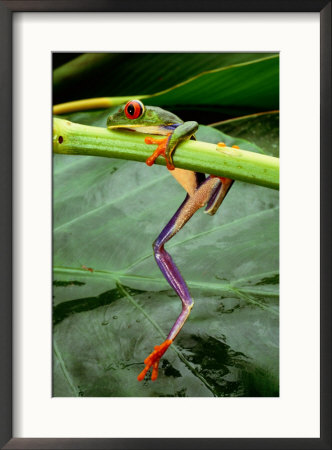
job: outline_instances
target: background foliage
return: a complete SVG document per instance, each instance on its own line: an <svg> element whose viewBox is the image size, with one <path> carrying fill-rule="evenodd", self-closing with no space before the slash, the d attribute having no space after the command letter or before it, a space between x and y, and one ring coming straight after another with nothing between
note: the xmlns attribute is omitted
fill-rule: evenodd
<svg viewBox="0 0 332 450"><path fill-rule="evenodd" d="M210 217L199 211L167 246L187 282L195 301L191 315L172 348L163 357L158 381L153 382L147 379L140 383L135 379L143 367L143 360L166 336L180 310L180 301L163 278L154 261L151 244L183 200L184 191L162 166L148 167L141 163L92 157L54 155L54 278L53 301L54 361L53 396L277 396L279 392L278 284L279 280L278 243L278 191L236 181L216 216ZM204 125L214 122L214 127L201 126L196 138L213 142L223 141L230 145L237 143L241 148L278 156L279 136L278 100L279 96L278 56L258 54L122 54L54 55L54 102L105 95L118 96L161 93L144 101L173 111L185 120L195 120ZM112 109L71 113L66 117L75 122L104 127Z"/></svg>

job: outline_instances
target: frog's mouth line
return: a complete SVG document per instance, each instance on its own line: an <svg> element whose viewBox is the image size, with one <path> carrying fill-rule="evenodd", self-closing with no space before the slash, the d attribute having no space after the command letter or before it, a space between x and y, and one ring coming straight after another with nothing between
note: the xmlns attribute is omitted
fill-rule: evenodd
<svg viewBox="0 0 332 450"><path fill-rule="evenodd" d="M106 127L111 130L128 131L132 131L132 132L136 131L135 129L126 127L127 126L108 126L110 127Z"/></svg>
<svg viewBox="0 0 332 450"><path fill-rule="evenodd" d="M160 135L166 135L168 134L178 126L178 124L174 125L175 124L157 126L159 125L142 125L136 124L138 125L131 125L130 127L127 125L120 125L108 126L107 128L111 130L119 130L131 131L149 134Z"/></svg>
<svg viewBox="0 0 332 450"><path fill-rule="evenodd" d="M139 127L142 125L133 125L129 128L128 125L111 125L106 128L111 129L119 129L117 128L125 129L130 129Z"/></svg>

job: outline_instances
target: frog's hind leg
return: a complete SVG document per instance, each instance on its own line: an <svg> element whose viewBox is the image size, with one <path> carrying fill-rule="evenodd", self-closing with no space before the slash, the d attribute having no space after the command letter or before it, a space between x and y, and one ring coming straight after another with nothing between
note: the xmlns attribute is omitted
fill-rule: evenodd
<svg viewBox="0 0 332 450"><path fill-rule="evenodd" d="M169 253L165 250L164 245L182 228L198 209L206 205L213 196L214 193L220 191L222 182L218 177L209 177L200 184L192 195L187 195L184 201L175 214L157 238L153 245L155 258L158 265L165 278L181 299L182 305L182 310L170 331L165 341L160 345L155 347L155 349L144 361L145 367L138 377L139 381L143 380L150 367L153 367L151 380L155 380L158 375L158 367L160 358L164 354L183 326L186 320L189 315L194 303L187 286L177 267L173 261Z"/></svg>
<svg viewBox="0 0 332 450"><path fill-rule="evenodd" d="M222 202L226 196L231 187L234 182L234 180L227 178L221 177L217 177L221 180L221 184L215 189L210 198L207 204L204 212L210 215L214 215L220 206Z"/></svg>

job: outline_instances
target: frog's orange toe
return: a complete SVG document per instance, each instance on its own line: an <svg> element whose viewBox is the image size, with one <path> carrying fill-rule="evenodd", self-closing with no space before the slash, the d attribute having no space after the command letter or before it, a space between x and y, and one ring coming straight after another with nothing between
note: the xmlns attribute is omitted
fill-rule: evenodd
<svg viewBox="0 0 332 450"><path fill-rule="evenodd" d="M172 164L168 162L167 162L166 166L168 170L174 170L175 168L176 167Z"/></svg>
<svg viewBox="0 0 332 450"><path fill-rule="evenodd" d="M146 163L148 166L152 166L157 158L161 155L165 157L166 146L167 142L167 138L165 139L159 140L150 137L146 137L145 139L145 143L150 145L151 144L158 144L157 148L153 153L153 154L146 159Z"/></svg>
<svg viewBox="0 0 332 450"><path fill-rule="evenodd" d="M159 361L155 363L154 363L152 371L151 380L154 381L157 379L158 375L158 373Z"/></svg>
<svg viewBox="0 0 332 450"><path fill-rule="evenodd" d="M145 143L149 145L153 144L157 144L159 145L161 141L160 139L156 139L151 137L146 137L145 139Z"/></svg>
<svg viewBox="0 0 332 450"><path fill-rule="evenodd" d="M154 154L152 155L145 160L147 161L145 161L147 165L151 167L154 163L156 158L154 155ZM158 154L157 157L159 156Z"/></svg>
<svg viewBox="0 0 332 450"><path fill-rule="evenodd" d="M224 142L220 142L216 144L218 145L216 146L222 147L226 147L226 144ZM237 145L233 145L232 148L240 149L238 148L241 148Z"/></svg>
<svg viewBox="0 0 332 450"><path fill-rule="evenodd" d="M174 165L170 163L167 157L166 156L166 151L169 134L167 137L162 139L157 139L150 137L146 137L145 139L145 143L149 145L152 144L158 144L157 148L153 153L153 154L146 159L146 163L148 166L152 166L157 158L161 155L162 156L166 159L167 166L168 170L174 170Z"/></svg>
<svg viewBox="0 0 332 450"><path fill-rule="evenodd" d="M146 366L141 373L137 376L137 380L140 381L142 381L145 377L145 376L148 371L150 367Z"/></svg>
<svg viewBox="0 0 332 450"><path fill-rule="evenodd" d="M166 351L172 342L172 340L167 340L158 346L155 346L153 352L144 360L145 366L145 367L141 373L137 376L138 381L142 381L149 370L152 366L152 373L151 380L154 381L157 379L158 375L158 368L160 359Z"/></svg>

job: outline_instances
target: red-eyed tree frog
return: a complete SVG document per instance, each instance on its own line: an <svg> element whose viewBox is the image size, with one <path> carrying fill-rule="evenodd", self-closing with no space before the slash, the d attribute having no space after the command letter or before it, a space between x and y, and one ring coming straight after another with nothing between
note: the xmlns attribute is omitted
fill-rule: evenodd
<svg viewBox="0 0 332 450"><path fill-rule="evenodd" d="M157 139L149 137L145 137L145 143L150 145L156 144L157 148L146 161L149 166L153 165L157 157L161 155L166 159L167 168L174 177L183 187L187 192L185 199L153 244L154 255L157 263L166 280L181 299L182 305L182 310L170 331L165 341L161 344L154 347L154 351L144 360L145 368L137 377L139 381L143 380L148 371L152 366L152 373L151 380L156 380L158 376L158 368L160 359L180 331L189 315L194 303L187 286L177 267L169 254L164 248L165 244L180 230L199 208L206 206L205 212L210 215L215 214L232 185L234 180L211 175L207 177L202 173L195 172L174 167L172 155L181 142L190 139L195 139L195 134L198 128L198 123L193 121L184 122L175 115L158 107L147 106L138 100L131 100L114 114L109 116L107 120L107 128L114 130L124 129L148 134L165 136L165 138ZM216 145L225 146L224 142Z"/></svg>

